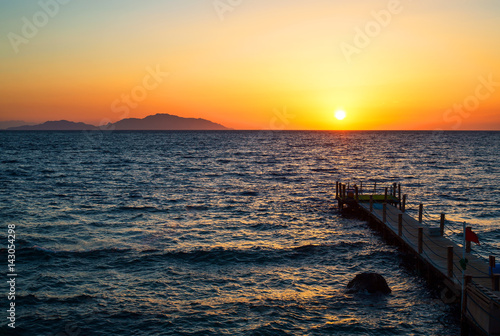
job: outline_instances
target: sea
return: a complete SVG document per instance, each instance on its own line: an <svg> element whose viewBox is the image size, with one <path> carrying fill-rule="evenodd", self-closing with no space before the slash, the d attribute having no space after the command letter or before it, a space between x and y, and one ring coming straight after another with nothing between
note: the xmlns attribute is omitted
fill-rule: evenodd
<svg viewBox="0 0 500 336"><path fill-rule="evenodd" d="M482 245L472 247L480 256L500 255L500 132L350 131L244 131L114 132L4 132L0 132L0 196L1 316L0 334L33 336L152 335L370 335L457 335L460 331L456 308L441 301L439 289L427 283L396 246L391 246L361 218L338 212L335 196L335 181L360 185L367 189L401 183L403 193L408 195L407 211L414 216L420 203L424 204L426 225L439 225L439 213L446 213L446 235L460 243L462 222L468 223L478 235ZM389 295L346 292L346 284L360 272L376 272L384 276L393 292ZM15 302L15 329L10 327L8 308ZM14 289L8 282L15 271ZM15 255L15 264L8 263L11 254ZM15 248L7 248L13 237ZM13 290L15 299L7 300Z"/></svg>

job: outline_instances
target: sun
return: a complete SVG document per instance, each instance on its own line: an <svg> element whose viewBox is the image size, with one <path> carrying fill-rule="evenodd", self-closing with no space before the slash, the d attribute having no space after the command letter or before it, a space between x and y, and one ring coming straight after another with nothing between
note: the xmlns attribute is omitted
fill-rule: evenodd
<svg viewBox="0 0 500 336"><path fill-rule="evenodd" d="M343 110L337 110L335 113L335 118L339 120L342 120L346 118L346 112Z"/></svg>

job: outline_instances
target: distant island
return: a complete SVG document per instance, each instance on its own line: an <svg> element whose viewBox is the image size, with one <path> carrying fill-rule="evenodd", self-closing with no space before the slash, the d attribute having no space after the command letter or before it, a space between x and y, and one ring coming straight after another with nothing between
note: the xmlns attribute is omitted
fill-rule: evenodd
<svg viewBox="0 0 500 336"><path fill-rule="evenodd" d="M128 130L132 131L137 130L223 130L231 130L224 126L205 119L197 118L185 118L169 114L155 114L142 119L134 118L123 119L117 122L108 124L100 127L80 122L73 122L65 120L55 121L48 121L44 123L36 125L26 125L6 128L6 130L13 131L78 131L101 130Z"/></svg>
<svg viewBox="0 0 500 336"><path fill-rule="evenodd" d="M35 123L31 123L20 120L11 120L9 121L0 121L0 130L4 130L10 128L22 126L29 126L37 124Z"/></svg>

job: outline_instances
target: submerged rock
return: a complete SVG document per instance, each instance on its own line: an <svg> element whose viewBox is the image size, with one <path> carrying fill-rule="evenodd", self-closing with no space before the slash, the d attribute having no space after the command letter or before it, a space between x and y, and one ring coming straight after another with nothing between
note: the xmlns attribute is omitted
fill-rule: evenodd
<svg viewBox="0 0 500 336"><path fill-rule="evenodd" d="M369 293L377 293L388 294L392 292L383 276L377 273L362 273L356 275L355 278L348 283L347 288L349 293L353 293L365 290Z"/></svg>

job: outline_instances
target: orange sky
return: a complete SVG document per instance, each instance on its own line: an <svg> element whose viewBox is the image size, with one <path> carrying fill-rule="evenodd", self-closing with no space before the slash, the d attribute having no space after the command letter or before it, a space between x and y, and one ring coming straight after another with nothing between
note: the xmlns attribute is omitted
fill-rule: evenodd
<svg viewBox="0 0 500 336"><path fill-rule="evenodd" d="M77 1L45 0L45 8L36 2L0 4L0 28L4 37L0 43L0 121L19 120L40 122L63 119L97 124L129 117L142 117L157 113L169 113L181 116L205 118L238 129L500 129L500 7L495 0L460 1L452 0L433 1L427 0L354 1L312 0L241 1L240 5L230 6L228 0L212 1L177 0L165 1ZM348 115L342 122L334 118L334 111L344 109Z"/></svg>

